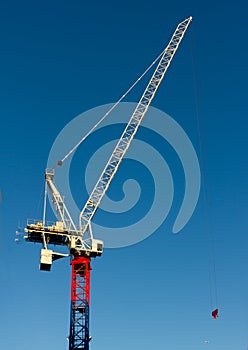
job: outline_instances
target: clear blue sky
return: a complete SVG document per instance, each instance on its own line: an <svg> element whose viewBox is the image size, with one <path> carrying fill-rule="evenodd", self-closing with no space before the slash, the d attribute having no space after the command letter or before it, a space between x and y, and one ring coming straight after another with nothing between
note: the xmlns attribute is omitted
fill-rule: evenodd
<svg viewBox="0 0 248 350"><path fill-rule="evenodd" d="M91 320L92 350L156 349L219 350L248 350L248 265L247 208L247 116L245 98L247 93L247 5L242 1L209 1L204 3L193 0L187 2L145 1L107 1L85 2L77 0L69 1L14 1L1 4L0 19L0 39L1 45L0 66L1 164L0 185L2 192L2 202L0 206L0 268L1 350L66 350L68 346L70 270L68 259L56 262L50 273L39 272L38 267L40 246L28 243L14 244L15 232L18 226L25 227L26 217L41 217L43 174L50 149L58 133L74 117L91 108L116 101L120 96L165 46L178 23L188 16L193 16L193 22L152 105L171 115L186 131L198 153L206 183L206 190L209 200L205 216L202 192L196 211L181 233L175 236L171 232L174 216L173 212L154 234L140 243L127 248L105 250L102 257L93 262ZM211 250L207 234L209 225L214 238L216 270L220 316L217 321L212 321L210 293L208 255ZM137 102L143 88L139 88L126 101ZM200 121L200 153L197 113Z"/></svg>

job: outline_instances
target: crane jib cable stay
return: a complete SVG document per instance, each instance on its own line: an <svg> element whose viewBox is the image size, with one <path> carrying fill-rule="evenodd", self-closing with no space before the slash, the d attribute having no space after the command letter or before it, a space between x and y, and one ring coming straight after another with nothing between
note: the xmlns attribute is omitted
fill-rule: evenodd
<svg viewBox="0 0 248 350"><path fill-rule="evenodd" d="M114 104L99 120L73 147L68 151L64 157L57 162L57 165L61 166L66 159L80 146L82 142L86 140L86 139L97 127L99 125L105 120L108 116L119 104L128 94L137 84L147 73L159 59L162 55L164 51L148 66L148 67L139 77L128 89ZM54 168L56 167L55 165Z"/></svg>
<svg viewBox="0 0 248 350"><path fill-rule="evenodd" d="M90 281L91 259L93 257L101 256L103 249L103 241L94 238L91 227L91 221L114 176L132 141L146 113L167 70L192 19L192 16L179 23L169 43L163 52L152 64L159 60L156 68L149 82L136 107L102 173L93 190L85 204L79 216L79 222L77 225L73 220L62 196L54 183L55 168L46 170L45 175L46 187L45 191L49 191L58 221L53 224L47 225L45 217L45 211L46 203L44 199L44 205L43 220L28 220L25 231L28 234L24 237L27 242L37 242L42 244L40 260L40 270L50 271L53 261L66 256L71 256L72 275L71 280L71 305L69 345L69 350L89 350L89 343L91 338L89 334ZM47 248L50 245L55 245L66 246L68 249L68 254L62 254ZM58 164L61 165L66 158L80 145L89 133L88 133L74 146ZM108 112L100 120L97 125L107 116ZM120 103L121 98L113 107ZM136 81L127 92L136 84Z"/></svg>

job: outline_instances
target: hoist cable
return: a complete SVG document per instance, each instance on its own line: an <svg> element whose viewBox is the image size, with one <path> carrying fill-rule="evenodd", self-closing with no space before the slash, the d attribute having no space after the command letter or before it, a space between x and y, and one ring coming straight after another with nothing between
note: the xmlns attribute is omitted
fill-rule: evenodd
<svg viewBox="0 0 248 350"><path fill-rule="evenodd" d="M205 162L204 142L203 137L201 131L200 114L199 101L199 86L195 66L195 59L193 45L193 39L191 36L191 52L192 70L193 82L194 86L195 104L195 111L197 123L197 128L199 148L199 153L203 171L201 173L202 182L203 202L203 209L205 220L206 229L205 227L206 237L209 244L208 255L208 265L210 297L210 301L211 307L217 307L218 305L217 281L216 276L216 266L215 249L213 233L213 226L212 219L210 213L210 207L209 196L207 192L207 170Z"/></svg>

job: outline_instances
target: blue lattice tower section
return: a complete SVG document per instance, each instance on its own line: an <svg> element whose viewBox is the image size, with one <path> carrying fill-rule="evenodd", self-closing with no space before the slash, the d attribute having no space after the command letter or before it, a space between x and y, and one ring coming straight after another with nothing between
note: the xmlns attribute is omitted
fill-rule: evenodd
<svg viewBox="0 0 248 350"><path fill-rule="evenodd" d="M89 350L89 343L90 339L89 334L89 317L90 295L90 270L91 272L90 257L78 256L73 258L71 262L72 270L71 293L71 314L70 327L69 346L69 350Z"/></svg>

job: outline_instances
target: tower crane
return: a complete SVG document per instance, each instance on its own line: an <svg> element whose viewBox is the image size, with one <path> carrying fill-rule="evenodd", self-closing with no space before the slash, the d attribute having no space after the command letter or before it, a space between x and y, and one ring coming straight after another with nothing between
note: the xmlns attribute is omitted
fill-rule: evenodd
<svg viewBox="0 0 248 350"><path fill-rule="evenodd" d="M71 305L69 345L69 350L89 350L89 343L91 338L89 334L90 283L91 259L101 255L103 251L103 241L94 238L91 226L92 219L99 206L99 205L118 169L120 164L126 153L141 123L164 76L193 17L190 17L179 23L169 43L160 56L159 62L149 82L119 140L89 197L80 213L78 225L74 222L66 205L63 197L54 183L55 169L46 169L45 174L45 182L50 194L53 205L56 213L57 221L51 225L46 222L45 213L42 221L33 220L28 220L25 230L27 234L24 238L27 242L37 242L42 244L40 259L40 270L50 271L53 261L65 256L71 256L71 266L72 270L71 285ZM50 245L66 246L68 249L68 254L62 254L49 249ZM46 205L44 200L44 213ZM62 161L57 162L61 165Z"/></svg>

